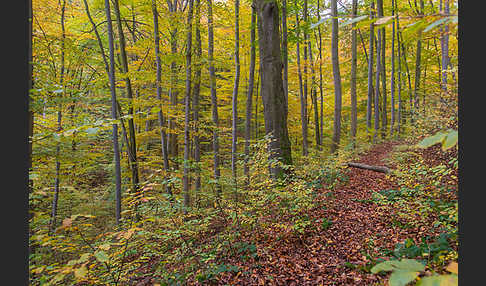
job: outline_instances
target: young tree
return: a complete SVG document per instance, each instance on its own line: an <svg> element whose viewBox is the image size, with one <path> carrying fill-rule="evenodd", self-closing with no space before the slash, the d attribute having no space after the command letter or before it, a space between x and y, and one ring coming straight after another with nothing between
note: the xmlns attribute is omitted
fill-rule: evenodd
<svg viewBox="0 0 486 286"><path fill-rule="evenodd" d="M341 108L342 102L341 79L339 67L338 36L337 0L331 0L332 28L331 54L332 60L333 71L334 91L335 97L334 120L334 125L333 132L331 149L331 153L336 152L338 148L340 140L341 126Z"/></svg>
<svg viewBox="0 0 486 286"><path fill-rule="evenodd" d="M212 6L211 0L207 0L208 8L208 55L209 71L210 79L209 81L210 85L210 89L212 109L213 133L213 137L214 167L214 177L217 183L216 189L218 200L221 195L221 186L219 182L220 175L219 158L219 147L218 130L219 126L218 111L218 107L216 91L216 80L214 64L214 38Z"/></svg>
<svg viewBox="0 0 486 286"><path fill-rule="evenodd" d="M295 14L296 19L297 41L296 45L297 59L298 72L299 82L299 90L301 109L301 118L303 147L302 151L303 156L308 156L308 139L307 141L308 134L306 108L306 102L303 89L303 84L301 68L300 59L300 29L298 11Z"/></svg>
<svg viewBox="0 0 486 286"><path fill-rule="evenodd" d="M276 1L256 0L256 6L258 21L259 51L260 56L261 80L261 94L263 101L264 110L265 132L273 138L269 145L269 160L277 160L287 165L292 163L291 150L291 145L288 134L287 121L287 111L285 107L285 97L283 88L282 73L282 66L280 46L279 19L279 11ZM272 178L277 178L282 176L284 171L279 165L271 165L269 167Z"/></svg>
<svg viewBox="0 0 486 286"><path fill-rule="evenodd" d="M233 89L232 100L232 147L231 166L233 178L236 188L236 180L237 172L236 168L237 136L237 105L238 91L240 72L239 46L239 0L235 0L235 54L235 76Z"/></svg>
<svg viewBox="0 0 486 286"><path fill-rule="evenodd" d="M252 102L254 83L255 66L256 56L255 38L256 30L256 19L255 2L253 2L251 7L252 11L251 17L250 38L251 45L250 50L250 61L249 72L248 85L246 105L246 110L245 133L245 160L244 173L247 179L247 185L249 185L249 168L248 164L249 154L249 149L251 134L251 126L252 106Z"/></svg>
<svg viewBox="0 0 486 286"><path fill-rule="evenodd" d="M113 32L110 7L109 0L105 0L105 14L106 14L109 45L109 60L110 64L109 75L110 86L111 100L112 105L111 108L111 116L113 120L112 129L113 144L115 165L115 193L116 205L115 212L116 222L117 226L120 222L121 216L121 178L120 155L118 141L118 124L116 91L115 80L115 65L113 36Z"/></svg>
<svg viewBox="0 0 486 286"><path fill-rule="evenodd" d="M357 126L357 104L356 81L357 57L357 32L355 27L357 23L352 23L352 41L351 52L352 56L351 63L351 79L350 83L351 99L351 139L353 143L353 147L355 146L356 142L355 143L356 138ZM355 18L357 14L358 5L357 0L352 0L352 17Z"/></svg>
<svg viewBox="0 0 486 286"><path fill-rule="evenodd" d="M185 70L186 68L185 91L185 113L184 136L184 160L183 181L184 203L184 213L186 213L190 203L189 174L190 165L189 167L190 143L190 136L189 132L190 126L190 110L191 88L191 78L192 70L191 66L192 54L192 26L193 0L188 0L187 24L186 29L187 29L186 52L186 63Z"/></svg>

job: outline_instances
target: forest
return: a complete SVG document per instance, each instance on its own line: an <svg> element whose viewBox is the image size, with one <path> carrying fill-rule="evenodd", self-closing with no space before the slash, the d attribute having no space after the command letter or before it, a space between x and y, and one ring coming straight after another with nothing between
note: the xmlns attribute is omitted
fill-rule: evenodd
<svg viewBox="0 0 486 286"><path fill-rule="evenodd" d="M29 0L29 95L28 255L29 285L375 285L406 286L458 285L458 2L446 0L35 0Z"/></svg>

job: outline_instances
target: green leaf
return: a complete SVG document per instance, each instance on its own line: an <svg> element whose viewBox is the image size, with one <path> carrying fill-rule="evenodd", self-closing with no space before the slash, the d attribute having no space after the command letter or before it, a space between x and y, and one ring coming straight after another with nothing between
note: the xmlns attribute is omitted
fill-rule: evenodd
<svg viewBox="0 0 486 286"><path fill-rule="evenodd" d="M370 269L371 273L375 274L381 271L391 271L395 269L395 268L391 262L392 261L385 261L376 265L372 268Z"/></svg>
<svg viewBox="0 0 486 286"><path fill-rule="evenodd" d="M409 271L420 272L424 270L425 270L425 266L421 263L413 259L402 259L401 261L396 264L396 267L401 270L405 270Z"/></svg>
<svg viewBox="0 0 486 286"><path fill-rule="evenodd" d="M416 286L457 286L458 284L458 276L453 274L449 275L436 275L432 276L424 277L417 282Z"/></svg>
<svg viewBox="0 0 486 286"><path fill-rule="evenodd" d="M435 135L424 138L421 142L417 144L417 147L422 148L427 148L438 143L442 142L446 134L442 132L439 132L435 134Z"/></svg>
<svg viewBox="0 0 486 286"><path fill-rule="evenodd" d="M99 261L102 262L108 262L109 260L109 258L105 252L101 250L102 251L98 251L94 253L95 258Z"/></svg>
<svg viewBox="0 0 486 286"><path fill-rule="evenodd" d="M85 265L84 265L79 268L74 270L74 275L76 279L80 279L84 278L87 274L88 271Z"/></svg>
<svg viewBox="0 0 486 286"><path fill-rule="evenodd" d="M344 26L354 23L361 21L369 17L367 16L369 15L362 15L364 16L360 16L352 19L345 22L344 22L340 25L341 27Z"/></svg>
<svg viewBox="0 0 486 286"><path fill-rule="evenodd" d="M458 140L458 131L454 130L447 134L447 135L442 145L442 150L444 151L453 147L457 144Z"/></svg>
<svg viewBox="0 0 486 286"><path fill-rule="evenodd" d="M389 281L389 285L392 286L404 286L406 285L417 278L420 272L416 272L404 270L395 270L391 275Z"/></svg>

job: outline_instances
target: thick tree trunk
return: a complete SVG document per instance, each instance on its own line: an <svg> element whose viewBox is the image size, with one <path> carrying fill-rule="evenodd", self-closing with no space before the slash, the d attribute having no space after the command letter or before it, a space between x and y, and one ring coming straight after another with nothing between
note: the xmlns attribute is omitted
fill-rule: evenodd
<svg viewBox="0 0 486 286"><path fill-rule="evenodd" d="M211 0L207 0L208 6L208 60L209 64L210 84L210 89L212 108L213 132L214 171L214 177L217 182L216 189L218 201L221 196L221 186L219 182L220 175L219 158L219 146L218 131L219 125L218 112L218 108L216 92L216 80L214 64L214 36L213 25L212 4Z"/></svg>
<svg viewBox="0 0 486 286"><path fill-rule="evenodd" d="M110 63L109 76L110 85L111 101L112 104L111 109L111 115L114 122L112 125L112 133L114 150L115 170L115 197L116 201L115 214L116 222L117 226L120 222L121 216L121 178L120 155L118 141L118 136L117 111L116 89L115 82L115 67L113 35L113 31L112 24L110 7L109 0L105 0L105 12L107 20L107 24L109 44L109 59Z"/></svg>
<svg viewBox="0 0 486 286"><path fill-rule="evenodd" d="M193 0L188 0L189 2L188 6L187 23L186 30L187 28L186 53L186 64L185 68L186 72L185 87L185 113L184 136L184 160L183 181L184 203L184 213L187 213L190 203L190 191L189 182L190 164L189 160L190 152L190 136L189 132L190 126L190 110L191 88L191 76L192 70L191 66L192 48L192 26Z"/></svg>
<svg viewBox="0 0 486 286"><path fill-rule="evenodd" d="M261 76L262 88L261 92L264 108L264 117L266 134L271 136L273 140L269 143L269 160L277 160L287 165L292 164L291 149L291 145L288 134L287 123L287 111L285 107L285 97L282 78L282 67L280 47L279 18L279 13L277 3L273 1L258 0L256 3L258 20L259 50L262 75ZM280 166L271 164L269 167L272 178L278 178L282 176L285 171Z"/></svg>
<svg viewBox="0 0 486 286"><path fill-rule="evenodd" d="M157 10L156 1L152 0L152 8L154 27L154 45L156 65L156 93L157 99L160 109L157 114L158 116L158 122L161 134L161 147L164 169L166 177L168 177L170 168L169 166L167 145L166 140L167 136L164 130L165 121L163 116L161 102L162 98L161 97L162 92L161 89L161 64L159 47L158 14ZM172 196L171 186L167 183L165 187L167 193Z"/></svg>
<svg viewBox="0 0 486 286"><path fill-rule="evenodd" d="M251 16L250 39L251 44L250 53L250 59L249 74L247 95L246 106L245 136L245 160L244 173L246 177L246 185L248 186L250 182L249 179L249 168L248 164L249 156L249 148L251 136L251 128L252 106L252 101L254 84L254 80L256 56L255 40L256 28L256 12L254 7L255 3L253 1Z"/></svg>
<svg viewBox="0 0 486 286"><path fill-rule="evenodd" d="M283 69L283 81L285 97L286 107L288 111L288 53L287 20L287 4L286 0L282 0L282 47Z"/></svg>
<svg viewBox="0 0 486 286"><path fill-rule="evenodd" d="M357 121L357 104L356 81L357 57L357 33L355 27L357 23L352 23L352 44L351 51L352 55L351 64L351 79L350 83L351 99L351 138L354 149L356 143ZM352 17L355 18L357 14L357 0L352 0Z"/></svg>
<svg viewBox="0 0 486 286"><path fill-rule="evenodd" d="M331 0L331 13L333 18L332 21L332 32L331 51L333 71L334 89L335 97L334 120L333 136L332 137L331 154L337 151L340 142L341 124L341 108L342 102L341 79L339 67L338 36L337 2L337 0Z"/></svg>

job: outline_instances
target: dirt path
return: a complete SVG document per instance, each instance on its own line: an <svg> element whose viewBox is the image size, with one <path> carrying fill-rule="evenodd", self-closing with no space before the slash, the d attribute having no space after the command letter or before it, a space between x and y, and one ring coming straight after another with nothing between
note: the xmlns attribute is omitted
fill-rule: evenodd
<svg viewBox="0 0 486 286"><path fill-rule="evenodd" d="M380 209L378 205L365 201L371 199L373 191L392 189L398 187L387 178L385 174L356 168L348 168L347 173L349 180L345 185L336 187L332 192L324 188L318 196L319 206L309 211L308 215L314 222L314 228L306 232L306 237L287 237L283 239L276 239L277 234L270 230L267 234L257 235L253 238L258 242L259 257L257 261L246 262L241 266L247 274L240 274L224 275L220 281L221 285L266 285L373 285L384 279L358 269L371 261L363 254L370 253L377 255L381 249L393 249L396 243L401 242L408 237L414 237L422 230L414 229L403 229L392 225L393 211L385 211ZM357 162L373 165L385 165L384 160L398 142L388 142L376 146L360 158ZM327 229L322 224L324 218L333 222Z"/></svg>

